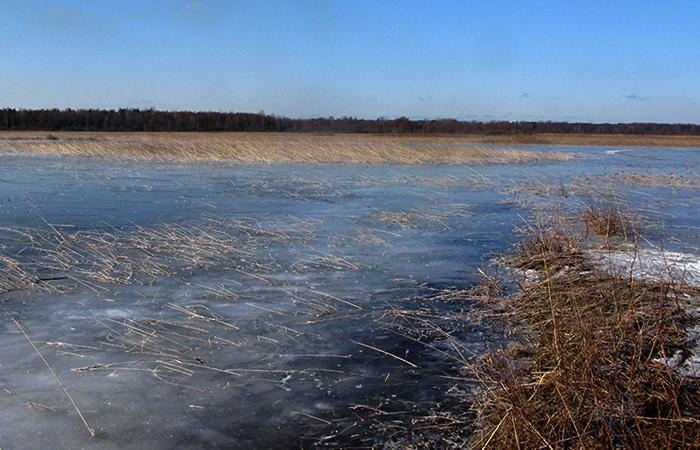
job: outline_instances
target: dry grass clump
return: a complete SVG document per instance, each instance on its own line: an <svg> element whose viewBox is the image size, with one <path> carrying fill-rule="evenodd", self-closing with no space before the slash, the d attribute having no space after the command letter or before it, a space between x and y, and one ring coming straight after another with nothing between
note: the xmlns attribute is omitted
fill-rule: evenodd
<svg viewBox="0 0 700 450"><path fill-rule="evenodd" d="M470 445L474 448L520 449L543 448L625 448L646 449L669 448L696 448L700 442L700 383L698 379L684 377L664 362L674 358L686 358L692 349L686 330L690 319L679 306L678 291L667 283L655 281L639 281L589 270L577 252L574 240L543 226L520 249L516 260L523 267L537 268L541 276L522 285L522 292L512 300L513 311L512 324L524 330L522 341L515 352L504 350L488 354L475 372L483 384L483 391L475 406L479 419ZM552 267L561 268L564 261L569 268L553 272Z"/></svg>
<svg viewBox="0 0 700 450"><path fill-rule="evenodd" d="M436 448L527 449L539 448L560 449L623 448L628 449L699 448L700 438L700 379L691 371L685 370L696 351L697 337L691 332L699 326L700 318L683 310L690 296L698 299L700 291L656 279L612 274L594 269L582 249L582 244L560 213L549 211L550 219L525 228L526 235L506 262L525 271L520 291L507 297L495 278L484 275L483 285L469 291L447 291L426 299L418 308L395 309L386 314L389 329L411 343L423 346L454 369L444 375L469 395L452 398L449 391L437 412L403 423L403 432L394 429L392 438L399 448L427 448L426 442L441 442ZM500 336L507 342L501 349L476 356L459 332L462 326L487 326L492 330L491 343ZM464 304L462 313L446 318L430 306L441 300ZM467 313L472 300L484 305L483 311ZM415 441L431 436L425 431L438 433L426 441Z"/></svg>
<svg viewBox="0 0 700 450"><path fill-rule="evenodd" d="M180 161L214 161L259 162L370 164L396 163L401 164L446 163L513 163L542 160L569 160L575 158L571 153L537 152L507 149L480 148L466 137L444 136L331 135L295 133L76 133L62 132L54 134L58 139L48 139L40 134L26 132L0 135L0 153L24 153L52 155L96 156L129 159L172 159Z"/></svg>
<svg viewBox="0 0 700 450"><path fill-rule="evenodd" d="M633 215L628 209L624 210L612 203L598 205L590 205L582 214L583 221L586 226L586 233L591 232L604 238L607 246L611 238L620 238L626 241L635 238L639 234L640 220Z"/></svg>
<svg viewBox="0 0 700 450"><path fill-rule="evenodd" d="M514 254L507 260L510 264L519 269L524 270L550 271L580 265L583 260L583 256L574 237L563 229L561 225L545 225L539 223L520 231L526 233L527 237L515 245Z"/></svg>
<svg viewBox="0 0 700 450"><path fill-rule="evenodd" d="M686 336L679 324L684 315L675 305L672 292L662 284L649 285L609 276L581 275L571 272L555 281L549 279L528 288L518 300L519 318L525 322L531 336L526 359L499 352L489 355L481 375L488 389L478 405L481 430L475 434L474 447L503 448L688 448L700 442L700 403L697 380L683 380L659 360L686 350Z"/></svg>
<svg viewBox="0 0 700 450"><path fill-rule="evenodd" d="M604 207L600 209L589 207L583 214L585 222L588 228L596 234L603 236L625 236L627 232L624 220L620 215L618 210L612 207Z"/></svg>
<svg viewBox="0 0 700 450"><path fill-rule="evenodd" d="M10 257L0 255L0 294L17 290L32 289L39 287L37 277L32 275L25 270L20 262Z"/></svg>

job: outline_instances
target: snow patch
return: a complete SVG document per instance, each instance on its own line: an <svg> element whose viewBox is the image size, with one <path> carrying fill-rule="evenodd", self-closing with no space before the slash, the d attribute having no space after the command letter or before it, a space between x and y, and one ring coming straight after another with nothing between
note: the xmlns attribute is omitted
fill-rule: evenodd
<svg viewBox="0 0 700 450"><path fill-rule="evenodd" d="M643 249L636 251L604 250L596 249L589 249L586 255L595 263L605 270L615 273L628 274L637 279L648 279L683 283L694 288L700 288L700 257L690 254L649 249Z"/></svg>
<svg viewBox="0 0 700 450"><path fill-rule="evenodd" d="M634 251L611 251L595 249L587 251L590 260L597 264L605 270L614 273L628 274L637 279L655 280L668 282L683 283L687 286L700 289L700 257L691 254L645 249ZM660 358L656 360L676 371L681 377L700 378L700 325L696 325L686 329L688 340L692 346L691 354L687 355L680 351L668 358ZM700 317L700 297L685 295L684 308L691 317Z"/></svg>

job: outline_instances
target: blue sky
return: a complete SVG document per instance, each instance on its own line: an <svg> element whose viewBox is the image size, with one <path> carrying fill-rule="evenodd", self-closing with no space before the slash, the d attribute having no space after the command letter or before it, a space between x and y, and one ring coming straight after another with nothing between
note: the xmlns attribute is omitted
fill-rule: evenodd
<svg viewBox="0 0 700 450"><path fill-rule="evenodd" d="M118 0L0 0L0 107L143 108L265 112L293 117L339 116L394 117L527 120L700 122L700 1L565 1L515 1L247 0Z"/></svg>

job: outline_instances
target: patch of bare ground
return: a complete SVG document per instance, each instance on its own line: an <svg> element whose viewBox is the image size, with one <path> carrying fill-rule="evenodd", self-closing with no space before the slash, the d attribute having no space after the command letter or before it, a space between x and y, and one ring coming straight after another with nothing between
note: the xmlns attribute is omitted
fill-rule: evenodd
<svg viewBox="0 0 700 450"><path fill-rule="evenodd" d="M377 164L386 163L410 164L431 163L513 163L542 160L569 160L575 158L572 154L552 152L536 152L507 149L479 148L479 141L469 137L449 136L398 136L347 134L342 135L275 133L81 133L57 132L48 134L39 132L5 132L0 134L0 153L21 153L51 155L96 156L130 159L169 159L185 161L210 161L257 162Z"/></svg>

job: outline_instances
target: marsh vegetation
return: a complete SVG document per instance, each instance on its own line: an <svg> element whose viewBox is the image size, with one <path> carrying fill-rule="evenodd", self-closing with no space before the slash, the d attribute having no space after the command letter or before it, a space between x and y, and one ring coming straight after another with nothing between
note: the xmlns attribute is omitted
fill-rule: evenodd
<svg viewBox="0 0 700 450"><path fill-rule="evenodd" d="M11 132L0 135L0 153L26 153L59 156L87 156L142 160L209 161L259 163L370 164L473 163L477 164L494 163L518 163L542 160L572 160L576 155L560 152L542 152L481 146L464 137L436 137L376 135L331 135L279 133L54 133L48 139L45 134L28 132L22 133Z"/></svg>
<svg viewBox="0 0 700 450"><path fill-rule="evenodd" d="M691 448L700 440L700 410L698 372L692 355L697 352L695 329L698 325L698 287L686 284L683 279L636 278L626 271L602 271L582 256L583 241L577 241L573 232L550 222L539 226L526 236L509 262L519 269L533 269L533 261L539 261L534 274L521 280L521 291L509 299L502 299L497 303L508 306L507 322L521 333L506 347L488 354L471 369L484 385L476 403L478 430L471 444L476 448ZM618 220L624 214L607 206L604 210L586 209L584 216L608 242L612 235L627 239L630 235Z"/></svg>

